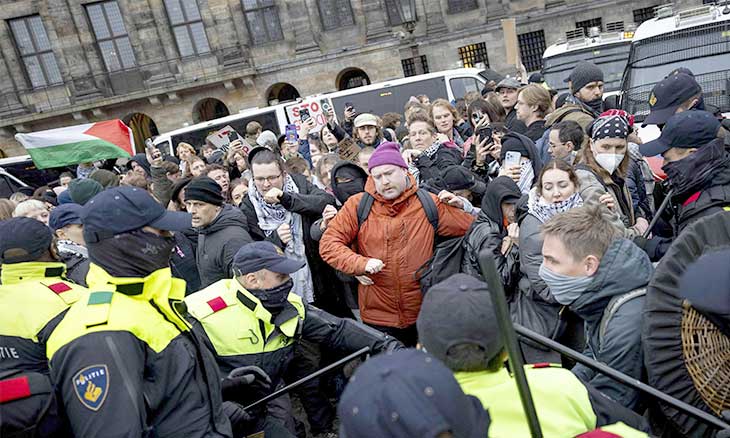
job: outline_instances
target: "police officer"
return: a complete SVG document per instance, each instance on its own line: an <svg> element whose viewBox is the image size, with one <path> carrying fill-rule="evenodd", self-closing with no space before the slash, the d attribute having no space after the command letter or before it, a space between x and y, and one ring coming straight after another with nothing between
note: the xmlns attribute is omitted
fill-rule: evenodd
<svg viewBox="0 0 730 438"><path fill-rule="evenodd" d="M189 213L168 212L145 191L126 186L113 188L98 194L85 205L83 213L84 235L91 263L88 278L89 290L68 311L51 335L46 347L52 375L74 433L78 437L122 436L137 437L144 436L231 437L231 426L222 409L221 386L213 357L194 335L184 317L185 282L172 277L168 261L175 241L170 231L181 231L192 226Z"/></svg>
<svg viewBox="0 0 730 438"><path fill-rule="evenodd" d="M0 222L0 258L1 266L0 307L0 436L10 436L22 430L30 436L65 436L68 431L59 414L49 378L48 362L45 353L48 337L70 305L77 301L84 288L65 280L65 265L58 261L50 229L35 219L19 217Z"/></svg>
<svg viewBox="0 0 730 438"><path fill-rule="evenodd" d="M730 152L725 150L723 138L718 138L721 124L711 113L698 110L688 110L669 116L659 138L641 145L640 150L643 155L648 157L662 155L665 164L662 168L667 175L667 183L673 191L668 210L671 214L664 217L671 217L674 238L690 224L701 218L717 212L730 210ZM673 238L654 237L648 241L642 238L635 238L635 242L644 249L653 261L659 260L667 251Z"/></svg>
<svg viewBox="0 0 730 438"><path fill-rule="evenodd" d="M485 283L467 274L456 274L432 287L425 296L417 322L419 341L423 348L451 369L465 393L479 398L491 417L490 436L518 437L531 436L516 384L505 366L506 354L490 295ZM642 428L646 427L640 417L584 384L571 372L551 363L526 365L525 372L540 421L544 438L573 436L619 421Z"/></svg>
<svg viewBox="0 0 730 438"><path fill-rule="evenodd" d="M279 384L291 362L296 344L301 340L324 344L333 349L351 353L368 345L373 353L403 347L396 339L349 319L341 319L305 303L302 298L292 292L293 281L290 275L306 266L305 262L287 258L280 249L267 240L244 245L234 257L233 268L235 278L223 280L184 298L190 313L197 321L194 328L215 353L218 365L224 374L236 368L251 365L258 365L271 377L273 389ZM263 418L256 426L259 430L265 426Z"/></svg>

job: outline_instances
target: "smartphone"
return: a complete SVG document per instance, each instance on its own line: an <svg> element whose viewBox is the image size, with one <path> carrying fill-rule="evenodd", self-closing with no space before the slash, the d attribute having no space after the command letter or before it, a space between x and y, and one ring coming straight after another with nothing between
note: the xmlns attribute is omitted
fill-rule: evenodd
<svg viewBox="0 0 730 438"><path fill-rule="evenodd" d="M292 124L290 124L286 126L285 133L285 139L287 142L294 143L298 142L298 134L296 129L296 125Z"/></svg>
<svg viewBox="0 0 730 438"><path fill-rule="evenodd" d="M228 136L229 142L232 142L239 139L239 135L238 134L235 130L232 130L228 132Z"/></svg>
<svg viewBox="0 0 730 438"><path fill-rule="evenodd" d="M345 105L345 111L354 111L354 107L353 103L350 102L346 102Z"/></svg>
<svg viewBox="0 0 730 438"><path fill-rule="evenodd" d="M146 150L153 159L159 158L161 156L161 152L159 150L153 143L151 138L149 138L145 140L145 148Z"/></svg>
<svg viewBox="0 0 730 438"><path fill-rule="evenodd" d="M480 142L486 139L487 139L487 143L485 144L489 144L493 143L492 134L493 136L493 131L491 127L487 126L488 127L481 127L477 133Z"/></svg>
<svg viewBox="0 0 730 438"><path fill-rule="evenodd" d="M521 165L520 164L521 155L519 152L513 151L507 151L505 155L504 166L506 168L512 167Z"/></svg>
<svg viewBox="0 0 730 438"><path fill-rule="evenodd" d="M472 113L471 118L472 116L472 121L475 125L481 120L483 116L481 112L480 111L476 111Z"/></svg>
<svg viewBox="0 0 730 438"><path fill-rule="evenodd" d="M303 108L299 110L301 120L303 123L307 121L311 116L308 108Z"/></svg>

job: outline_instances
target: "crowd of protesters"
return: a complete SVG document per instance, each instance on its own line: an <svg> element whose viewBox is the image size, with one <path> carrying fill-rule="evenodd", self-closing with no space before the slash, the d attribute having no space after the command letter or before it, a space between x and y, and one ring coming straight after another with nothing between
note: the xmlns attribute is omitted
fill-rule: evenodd
<svg viewBox="0 0 730 438"><path fill-rule="evenodd" d="M297 142L250 122L243 136L224 147L178 143L173 157L153 148L131 158L123 168L84 163L60 177L57 187L25 188L0 202L0 260L2 264L0 343L0 387L7 380L20 396L0 398L0 433L28 429L42 436L245 436L262 431L269 436L340 436L357 437L528 437L529 431L479 259L485 250L494 258L513 322L559 342L637 380L646 379L641 336L647 284L672 242L693 222L730 208L730 138L688 69L672 72L653 89L647 122L662 129L659 139L642 144L633 115L603 105L603 71L581 60L567 77L570 93L556 94L537 73L524 82L510 77L450 102L420 94L406 102L402 113L358 114L350 107L338 119L330 108L326 125L316 134L314 120L304 122ZM608 436L648 436L650 404L638 392L534 342L522 339L520 347L544 437L587 436L598 427ZM376 356L358 367L308 381L293 392L247 410L249 404L365 346ZM438 262L449 266L449 278L426 283L426 272ZM666 180L661 184L644 157L663 156ZM434 248L445 243L457 249L449 259L438 259ZM360 150L346 160L340 148L346 141ZM728 313L720 311L712 317L728 325ZM25 392L15 384L20 377L31 383ZM669 207L656 211L666 197ZM32 409L50 405L39 415Z"/></svg>

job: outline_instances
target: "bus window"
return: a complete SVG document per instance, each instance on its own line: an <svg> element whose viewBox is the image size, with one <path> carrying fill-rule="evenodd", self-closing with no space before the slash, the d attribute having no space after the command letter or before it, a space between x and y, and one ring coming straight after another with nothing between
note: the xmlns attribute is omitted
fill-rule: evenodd
<svg viewBox="0 0 730 438"><path fill-rule="evenodd" d="M461 78L455 78L450 80L450 86L455 100L456 99L463 98L467 93L473 91L480 92L481 88L481 84L474 78L468 77Z"/></svg>
<svg viewBox="0 0 730 438"><path fill-rule="evenodd" d="M199 129L195 131L191 131L177 135L171 138L174 152L177 146L181 142L185 142L191 144L198 152L205 143L207 136L224 127L229 125L238 132L241 136L245 136L246 132L246 125L252 121L256 121L261 124L263 130L270 130L278 137L280 132L275 110L271 111L247 116L234 121L223 122Z"/></svg>
<svg viewBox="0 0 730 438"><path fill-rule="evenodd" d="M357 113L369 113L380 115L390 112L403 113L405 105L411 96L416 96L422 94L428 95L431 101L440 98L448 98L444 77L438 77L365 91L332 98L333 105L339 118L343 116L345 103L352 103Z"/></svg>
<svg viewBox="0 0 730 438"><path fill-rule="evenodd" d="M18 184L11 178L4 174L0 173L0 198L8 198L20 188L21 186Z"/></svg>

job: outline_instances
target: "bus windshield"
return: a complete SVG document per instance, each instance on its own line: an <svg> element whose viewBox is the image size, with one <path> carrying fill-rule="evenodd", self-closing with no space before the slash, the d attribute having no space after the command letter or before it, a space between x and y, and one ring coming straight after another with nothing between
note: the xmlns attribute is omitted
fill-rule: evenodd
<svg viewBox="0 0 730 438"><path fill-rule="evenodd" d="M624 78L622 104L623 109L637 116L641 119L649 113L649 96L654 85L673 71L680 67L689 68L702 88L705 103L718 107L722 113L730 111L730 101L728 94L730 87L730 20L677 31L634 42Z"/></svg>
<svg viewBox="0 0 730 438"><path fill-rule="evenodd" d="M578 61L587 60L597 65L604 72L604 90L608 92L620 89L621 81L628 58L630 46L630 41L628 41L567 52L544 59L543 76L550 87L560 92L568 91L568 85L564 82Z"/></svg>

